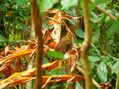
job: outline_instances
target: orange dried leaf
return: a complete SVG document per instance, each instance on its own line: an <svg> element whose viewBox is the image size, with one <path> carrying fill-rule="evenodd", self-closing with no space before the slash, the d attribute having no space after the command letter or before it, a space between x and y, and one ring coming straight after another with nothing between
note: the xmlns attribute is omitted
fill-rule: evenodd
<svg viewBox="0 0 119 89"><path fill-rule="evenodd" d="M48 42L52 40L51 33L53 31L49 30L46 30L44 36L44 44L48 44Z"/></svg>
<svg viewBox="0 0 119 89"><path fill-rule="evenodd" d="M72 79L72 83L73 82L79 81L84 79L83 76L79 75L65 75L61 76L61 81L66 81L72 78L73 76L74 78Z"/></svg>
<svg viewBox="0 0 119 89"><path fill-rule="evenodd" d="M21 61L19 57L16 61L15 66L15 70L16 72L20 72L21 70ZM19 66L18 67L18 65L19 65Z"/></svg>
<svg viewBox="0 0 119 89"><path fill-rule="evenodd" d="M32 49L29 49L25 50L18 50L13 54L11 54L1 59L0 60L0 65L5 64L3 63L8 63L16 59L17 58L27 55L32 53L33 50Z"/></svg>
<svg viewBox="0 0 119 89"><path fill-rule="evenodd" d="M42 89L46 88L45 87L49 82L51 80L52 76L48 78L44 84L43 83Z"/></svg>
<svg viewBox="0 0 119 89"><path fill-rule="evenodd" d="M43 64L42 67L43 70L48 69L49 71L54 68L58 66L59 61L55 60L57 61L55 61L51 63Z"/></svg>
<svg viewBox="0 0 119 89"><path fill-rule="evenodd" d="M0 89L5 88L7 86L11 85L15 85L25 82L23 81L27 81L34 75L35 71L35 67L34 69L22 72L12 74L11 76L6 79L5 79L1 81L0 82Z"/></svg>
<svg viewBox="0 0 119 89"><path fill-rule="evenodd" d="M52 13L56 13L60 10L56 9L52 9L54 10L48 10L45 12Z"/></svg>
<svg viewBox="0 0 119 89"><path fill-rule="evenodd" d="M50 48L54 49L56 46L56 42L54 41L50 43L49 46Z"/></svg>
<svg viewBox="0 0 119 89"><path fill-rule="evenodd" d="M0 89L5 88L7 86L11 85L15 85L20 84L33 79L32 77L35 73L36 68L31 69L33 70L29 70L22 72L12 74L9 78L8 76L8 78L1 81L0 82ZM84 79L84 77L80 75L62 75L60 76L55 75L51 76L43 76L43 84L46 84L44 86L49 83L52 78L52 80L59 79L58 83L59 82L65 82L69 80L70 78L71 80L70 81L74 82L79 81Z"/></svg>

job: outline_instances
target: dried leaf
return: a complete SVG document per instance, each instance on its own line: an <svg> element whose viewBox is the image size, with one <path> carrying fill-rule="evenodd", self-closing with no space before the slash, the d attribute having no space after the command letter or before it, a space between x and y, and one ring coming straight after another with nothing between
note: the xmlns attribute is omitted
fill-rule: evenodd
<svg viewBox="0 0 119 89"><path fill-rule="evenodd" d="M3 60L0 60L0 65L2 65L2 64L10 62L16 59L17 58L27 55L31 54L33 50L32 49L29 49L25 50L18 50L13 54L11 54L1 59Z"/></svg>
<svg viewBox="0 0 119 89"><path fill-rule="evenodd" d="M43 83L42 89L44 89L47 84L48 84L52 77L53 76L49 77L46 81L44 85Z"/></svg>
<svg viewBox="0 0 119 89"><path fill-rule="evenodd" d="M50 48L54 49L56 46L56 42L54 41L50 43L49 46Z"/></svg>
<svg viewBox="0 0 119 89"><path fill-rule="evenodd" d="M43 64L42 66L43 70L48 69L49 71L54 68L58 66L59 61L57 60L51 63Z"/></svg>
<svg viewBox="0 0 119 89"><path fill-rule="evenodd" d="M34 79L31 77L35 74L35 70L37 69L33 68L35 69L25 71L23 72L15 73L8 78L1 81L0 82L0 89L7 87L5 86L13 85L17 85L23 83L32 79ZM55 75L51 76L43 76L43 84L48 84L52 78L53 80L57 79L60 79L59 83L60 82L65 82L70 79L72 78L72 80L70 81L74 82L79 81L84 79L83 76L79 75L62 75L60 76Z"/></svg>
<svg viewBox="0 0 119 89"><path fill-rule="evenodd" d="M9 50L9 45L5 47L5 54L6 56Z"/></svg>
<svg viewBox="0 0 119 89"><path fill-rule="evenodd" d="M5 88L7 86L12 85L16 85L24 82L25 81L29 80L34 74L35 70L35 67L34 69L22 72L18 73L15 73L6 79L2 80L1 82L0 80L0 89Z"/></svg>

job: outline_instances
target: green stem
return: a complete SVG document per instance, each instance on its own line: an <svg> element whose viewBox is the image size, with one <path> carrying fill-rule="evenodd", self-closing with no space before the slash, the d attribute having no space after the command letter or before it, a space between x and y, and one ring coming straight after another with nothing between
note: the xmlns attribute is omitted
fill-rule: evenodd
<svg viewBox="0 0 119 89"><path fill-rule="evenodd" d="M83 9L84 20L85 32L85 37L81 47L81 55L83 67L85 74L84 72L85 80L85 85L86 89L93 89L93 86L91 74L91 70L88 60L88 52L91 44L92 34L91 24L90 21L91 23L90 19L89 4L89 0L84 0L82 1Z"/></svg>

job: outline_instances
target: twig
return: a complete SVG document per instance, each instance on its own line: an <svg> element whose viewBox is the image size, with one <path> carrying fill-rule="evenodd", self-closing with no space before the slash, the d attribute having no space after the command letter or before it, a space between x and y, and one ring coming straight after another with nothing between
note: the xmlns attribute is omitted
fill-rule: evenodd
<svg viewBox="0 0 119 89"><path fill-rule="evenodd" d="M117 20L117 17L113 15L106 10L101 7L98 5L95 7L102 12L107 15L114 20ZM95 3L95 0L91 0L92 3Z"/></svg>
<svg viewBox="0 0 119 89"><path fill-rule="evenodd" d="M106 10L102 8L98 5L96 6L98 10L99 10L111 18L111 19L116 20L117 20L117 17L113 15Z"/></svg>

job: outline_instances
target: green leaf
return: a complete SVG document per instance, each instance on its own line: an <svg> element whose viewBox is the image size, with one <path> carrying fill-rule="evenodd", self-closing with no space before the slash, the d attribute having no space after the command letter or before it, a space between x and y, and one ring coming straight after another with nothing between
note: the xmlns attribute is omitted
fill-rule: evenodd
<svg viewBox="0 0 119 89"><path fill-rule="evenodd" d="M98 67L97 69L98 73L98 75L101 81L105 83L107 82L107 71L106 64L103 62L101 62Z"/></svg>
<svg viewBox="0 0 119 89"><path fill-rule="evenodd" d="M95 62L101 61L100 60L100 58L96 56L89 56L89 61L94 63Z"/></svg>
<svg viewBox="0 0 119 89"><path fill-rule="evenodd" d="M44 0L38 0L39 8L40 8L40 12L43 13L47 10L52 8L54 4L55 4L60 0L46 0L48 1Z"/></svg>
<svg viewBox="0 0 119 89"><path fill-rule="evenodd" d="M75 8L71 7L73 8L65 9L63 11L73 16L77 15L76 14L76 12ZM71 22L72 24L76 24L73 22L75 21ZM70 19L70 21L71 21L71 20Z"/></svg>
<svg viewBox="0 0 119 89"><path fill-rule="evenodd" d="M6 42L6 38L2 35L0 33L0 42Z"/></svg>
<svg viewBox="0 0 119 89"><path fill-rule="evenodd" d="M27 0L15 0L18 5L23 5L27 2L29 1Z"/></svg>
<svg viewBox="0 0 119 89"><path fill-rule="evenodd" d="M77 4L78 2L78 0L61 0L61 4L63 7L63 9L68 9L73 6Z"/></svg>
<svg viewBox="0 0 119 89"><path fill-rule="evenodd" d="M44 57L43 60L43 64L48 63L48 61L49 63L48 58Z"/></svg>
<svg viewBox="0 0 119 89"><path fill-rule="evenodd" d="M119 31L119 18L115 21L114 21L113 25L111 27L107 32L107 38L109 39L115 32Z"/></svg>
<svg viewBox="0 0 119 89"><path fill-rule="evenodd" d="M48 51L48 56L51 57L60 59L64 59L64 54L60 52L52 51Z"/></svg>
<svg viewBox="0 0 119 89"><path fill-rule="evenodd" d="M58 89L60 86L60 89L66 89L66 84L65 83L61 83L59 84L55 84L45 89Z"/></svg>
<svg viewBox="0 0 119 89"><path fill-rule="evenodd" d="M92 16L91 20L93 23L97 23L98 21L99 16L94 12L91 12L91 18Z"/></svg>
<svg viewBox="0 0 119 89"><path fill-rule="evenodd" d="M97 5L103 3L105 3L109 0L95 0L95 4Z"/></svg>
<svg viewBox="0 0 119 89"><path fill-rule="evenodd" d="M6 39L5 37L0 34L0 46L4 46L5 45L7 40Z"/></svg>
<svg viewBox="0 0 119 89"><path fill-rule="evenodd" d="M60 75L58 76L66 74L66 72L63 67L61 70L60 70L56 68L52 69L50 72L48 71L45 72L50 76L53 75Z"/></svg>
<svg viewBox="0 0 119 89"><path fill-rule="evenodd" d="M77 83L76 81L76 89L83 89L78 81Z"/></svg>
<svg viewBox="0 0 119 89"><path fill-rule="evenodd" d="M119 61L118 61L113 65L112 69L112 73L117 73L119 69Z"/></svg>
<svg viewBox="0 0 119 89"><path fill-rule="evenodd" d="M95 9L97 5L102 5L100 6L105 7L105 3L109 0L95 0L95 3L91 3L90 5L90 9L93 10Z"/></svg>
<svg viewBox="0 0 119 89"><path fill-rule="evenodd" d="M46 71L49 76L54 75L59 75L59 71L56 67L55 69L53 69L49 72L50 71Z"/></svg>
<svg viewBox="0 0 119 89"><path fill-rule="evenodd" d="M84 38L84 32L82 30L76 29L78 30L74 30L75 35L76 35L81 38Z"/></svg>
<svg viewBox="0 0 119 89"><path fill-rule="evenodd" d="M97 24L94 23L92 27L95 31L93 36L92 39L93 44L94 43L98 42L100 34L100 28L98 24L96 23ZM95 17L95 19L96 19L96 18ZM98 19L98 18L97 17L97 19Z"/></svg>
<svg viewBox="0 0 119 89"><path fill-rule="evenodd" d="M96 29L96 31L93 36L92 39L93 44L94 43L98 42L100 34L100 29Z"/></svg>

